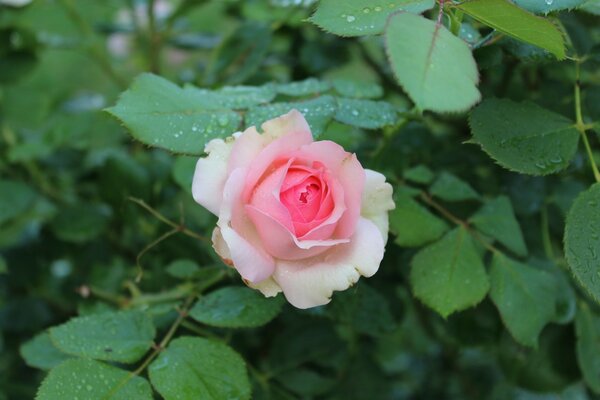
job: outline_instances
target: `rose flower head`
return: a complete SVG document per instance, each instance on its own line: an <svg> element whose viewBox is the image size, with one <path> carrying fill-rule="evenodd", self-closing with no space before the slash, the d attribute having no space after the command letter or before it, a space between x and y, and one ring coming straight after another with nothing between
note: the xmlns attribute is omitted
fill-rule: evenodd
<svg viewBox="0 0 600 400"><path fill-rule="evenodd" d="M290 303L299 308L308 308L328 303L334 291L345 290L358 281L361 275L369 277L376 273L382 260L388 233L388 211L394 208L392 189L382 174L362 167L356 156L332 141L314 141L309 126L300 111L292 110L287 114L263 123L261 135L253 126L224 140L215 138L206 145L207 157L198 160L193 180L192 191L195 200L219 218L212 235L213 247L223 260L238 271L248 286L259 290L267 297L282 292Z"/></svg>

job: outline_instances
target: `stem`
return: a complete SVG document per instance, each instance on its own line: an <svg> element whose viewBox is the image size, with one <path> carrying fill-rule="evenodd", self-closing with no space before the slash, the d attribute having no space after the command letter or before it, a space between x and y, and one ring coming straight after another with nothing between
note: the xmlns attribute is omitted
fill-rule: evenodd
<svg viewBox="0 0 600 400"><path fill-rule="evenodd" d="M600 182L600 173L596 164L590 144L588 140L586 132L589 126L584 123L582 115L580 81L580 60L575 60L575 73L576 77L574 88L575 104L576 128L580 133L582 137L593 173L596 182Z"/></svg>
<svg viewBox="0 0 600 400"><path fill-rule="evenodd" d="M140 282L143 276L143 268L141 265L141 260L144 255L155 246L157 245L171 236L176 234L180 231L176 228L165 233L146 246L138 255L136 258L136 264L138 271L138 273L135 279L136 282Z"/></svg>
<svg viewBox="0 0 600 400"><path fill-rule="evenodd" d="M450 16L450 29L452 34L456 36L458 36L460 32L461 27L464 14L461 10L456 9L455 11L449 14Z"/></svg>
<svg viewBox="0 0 600 400"><path fill-rule="evenodd" d="M152 73L159 74L160 72L160 53L161 39L156 27L155 0L149 0L147 9L149 37L149 59L150 69Z"/></svg>
<svg viewBox="0 0 600 400"><path fill-rule="evenodd" d="M542 238L544 250L547 258L551 260L555 260L555 256L552 245L549 227L549 223L547 206L544 206L541 211L541 222Z"/></svg>

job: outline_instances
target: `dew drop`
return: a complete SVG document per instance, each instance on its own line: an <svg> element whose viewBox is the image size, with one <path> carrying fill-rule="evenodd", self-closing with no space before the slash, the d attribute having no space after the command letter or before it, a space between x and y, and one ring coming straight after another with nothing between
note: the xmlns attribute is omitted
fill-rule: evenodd
<svg viewBox="0 0 600 400"><path fill-rule="evenodd" d="M363 10L363 13L367 14L371 12L369 11L371 11L369 7L365 7Z"/></svg>
<svg viewBox="0 0 600 400"><path fill-rule="evenodd" d="M347 22L354 22L356 18L352 15L348 15L346 18Z"/></svg>
<svg viewBox="0 0 600 400"><path fill-rule="evenodd" d="M552 5L553 1L554 0L545 0L545 3L548 5Z"/></svg>
<svg viewBox="0 0 600 400"><path fill-rule="evenodd" d="M376 6L375 8L374 6L374 11L378 12L382 11L382 7L378 6Z"/></svg>

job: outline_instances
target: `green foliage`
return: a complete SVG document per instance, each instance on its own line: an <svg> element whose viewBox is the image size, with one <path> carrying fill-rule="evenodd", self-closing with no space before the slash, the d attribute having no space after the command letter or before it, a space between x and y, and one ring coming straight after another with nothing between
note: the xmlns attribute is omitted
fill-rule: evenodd
<svg viewBox="0 0 600 400"><path fill-rule="evenodd" d="M50 329L50 336L53 342L58 348L66 353L77 356L124 363L133 363L140 359L152 345L155 334L155 329L151 319L145 313L138 311L123 311L118 313L108 312L75 318L64 324Z"/></svg>
<svg viewBox="0 0 600 400"><path fill-rule="evenodd" d="M564 40L561 31L551 22L544 18L533 15L518 7L508 0L469 0L457 5L457 8L473 18L505 34L524 42L532 44L548 51L553 54L560 60L565 58Z"/></svg>
<svg viewBox="0 0 600 400"><path fill-rule="evenodd" d="M414 295L445 318L453 313L478 304L486 295L490 286L488 277L482 260L476 249L470 234L463 228L458 228L448 233L440 240L423 249L413 258L410 279Z"/></svg>
<svg viewBox="0 0 600 400"><path fill-rule="evenodd" d="M35 199L36 194L31 188L24 183L6 180L0 180L0 193L10 194L10 196L6 195L0 197L0 224L5 222L24 212L31 207Z"/></svg>
<svg viewBox="0 0 600 400"><path fill-rule="evenodd" d="M206 339L190 337L182 337L172 341L169 347L149 366L149 374L152 384L156 389L166 400L179 399L185 400L200 399L250 399L250 387L243 359L234 351L224 344Z"/></svg>
<svg viewBox="0 0 600 400"><path fill-rule="evenodd" d="M389 218L390 230L396 237L395 241L398 245L408 247L418 247L435 240L441 237L448 229L448 225L441 219L432 214L424 207L407 195L399 195L395 197L396 208L390 212Z"/></svg>
<svg viewBox="0 0 600 400"><path fill-rule="evenodd" d="M36 396L36 400L47 400L88 398L118 400L129 400L133 399L146 400L152 399L151 387L145 379L137 376L131 376L129 372L117 368L103 363L87 359L70 359L52 369L41 385Z"/></svg>
<svg viewBox="0 0 600 400"><path fill-rule="evenodd" d="M577 356L579 367L581 368L585 382L595 393L600 393L600 367L597 356L597 345L600 338L600 317L596 314L585 304L581 304L578 309L575 324L577 339Z"/></svg>
<svg viewBox="0 0 600 400"><path fill-rule="evenodd" d="M200 298L190 311L191 317L200 322L211 326L232 328L249 327L256 327L261 326L269 322L280 313L283 303L283 297L279 296L272 298L266 298L255 291L244 287L225 287Z"/></svg>
<svg viewBox="0 0 600 400"><path fill-rule="evenodd" d="M479 197L478 193L467 183L461 180L457 177L444 171L432 184L430 190L433 195L447 201L456 201L477 200Z"/></svg>
<svg viewBox="0 0 600 400"><path fill-rule="evenodd" d="M481 95L476 86L479 80L476 64L466 43L453 35L446 28L420 16L401 12L390 17L385 36L386 48L395 77L419 109L440 112L456 112L465 111L479 101Z"/></svg>
<svg viewBox="0 0 600 400"><path fill-rule="evenodd" d="M29 366L45 370L48 370L56 366L66 360L70 357L56 348L56 347L52 342L50 336L46 331L37 335L27 342L20 346L20 352L21 355Z"/></svg>
<svg viewBox="0 0 600 400"><path fill-rule="evenodd" d="M335 117L336 120L345 124L367 129L378 129L395 123L397 116L396 112L393 106L387 102L356 99L344 98L338 99L338 108Z"/></svg>
<svg viewBox="0 0 600 400"><path fill-rule="evenodd" d="M534 0L516 0L514 3L521 7L532 12L538 13L542 13L546 14L550 12L561 10L576 8L587 2L584 0L559 0L545 1L541 2Z"/></svg>
<svg viewBox="0 0 600 400"><path fill-rule="evenodd" d="M573 122L561 115L551 112L532 103L518 103L508 100L488 99L471 112L470 123L474 142L480 144L483 149L502 166L511 170L526 174L537 175L544 175L554 173L567 167L575 153L580 135L574 126Z"/></svg>

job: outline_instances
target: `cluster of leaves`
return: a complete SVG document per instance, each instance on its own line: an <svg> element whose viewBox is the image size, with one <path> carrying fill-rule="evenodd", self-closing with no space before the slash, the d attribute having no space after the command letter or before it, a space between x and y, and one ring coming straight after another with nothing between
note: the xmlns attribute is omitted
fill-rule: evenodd
<svg viewBox="0 0 600 400"><path fill-rule="evenodd" d="M600 117L600 0L469 0L462 2L423 0L87 0L0 0L0 399L287 399L384 399L447 398L592 399L600 395L600 212L598 132ZM293 109L304 112L317 138L334 140L357 154L364 166L384 172L394 187L396 208L390 215L390 240L379 273L346 292L335 294L330 305L302 311L285 304L283 296L267 299L242 285L239 276L218 259L208 241L216 219L194 203L189 192L195 161L211 138L224 137Z"/></svg>

